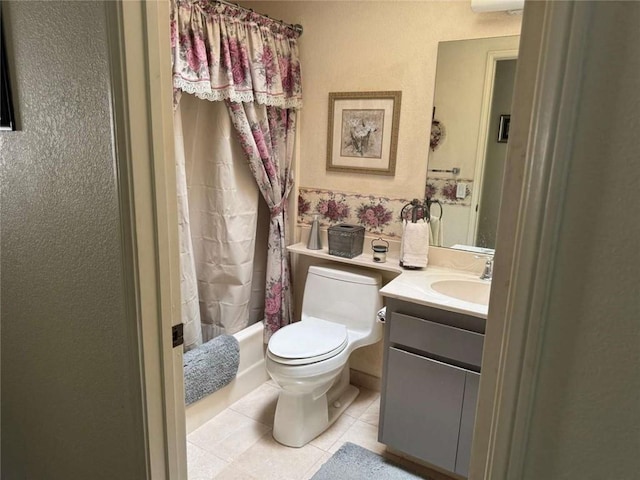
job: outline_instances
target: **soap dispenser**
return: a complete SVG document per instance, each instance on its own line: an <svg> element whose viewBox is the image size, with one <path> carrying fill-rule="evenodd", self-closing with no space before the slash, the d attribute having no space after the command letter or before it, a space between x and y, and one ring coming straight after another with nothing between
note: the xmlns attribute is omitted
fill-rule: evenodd
<svg viewBox="0 0 640 480"><path fill-rule="evenodd" d="M320 228L318 216L317 214L314 214L311 229L308 241L307 248L313 250L321 250L322 246Z"/></svg>

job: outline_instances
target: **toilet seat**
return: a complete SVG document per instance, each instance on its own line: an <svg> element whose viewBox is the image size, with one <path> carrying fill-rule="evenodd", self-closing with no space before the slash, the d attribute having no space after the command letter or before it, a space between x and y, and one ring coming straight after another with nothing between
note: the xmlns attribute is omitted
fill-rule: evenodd
<svg viewBox="0 0 640 480"><path fill-rule="evenodd" d="M335 356L345 349L348 343L347 328L343 325L308 316L302 321L287 326L277 331L271 338L268 345L267 354L273 361L285 365L304 365L321 361Z"/></svg>

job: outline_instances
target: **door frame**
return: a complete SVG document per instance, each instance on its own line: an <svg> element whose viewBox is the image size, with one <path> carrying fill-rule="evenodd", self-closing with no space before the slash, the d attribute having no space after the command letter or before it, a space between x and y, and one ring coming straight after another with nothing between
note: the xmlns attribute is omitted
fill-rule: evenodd
<svg viewBox="0 0 640 480"><path fill-rule="evenodd" d="M129 280L125 286L128 303L137 318L138 342L132 348L137 350L141 370L147 463L147 478L154 480L186 480L186 440L182 348L173 348L172 326L181 323L181 309L178 230L174 154L170 42L170 6L168 0L148 2L141 0L129 0L125 2L106 2L112 93L113 124L116 158L116 173L120 206L125 275Z"/></svg>
<svg viewBox="0 0 640 480"><path fill-rule="evenodd" d="M498 61L517 59L518 55L518 49L508 49L504 50L492 50L487 53L486 67L481 109L476 155L471 203L471 209L468 226L467 241L467 245L476 245L476 238L479 219L479 202L481 197L484 179L484 168L488 145L488 135L490 127L490 119L493 97L496 70Z"/></svg>
<svg viewBox="0 0 640 480"><path fill-rule="evenodd" d="M526 2L525 6L515 86L512 119L500 210L495 264L483 354L482 369L469 479L523 479L529 435L531 408L535 401L542 342L546 328L546 320L558 244L556 240L561 229L569 164L566 159L572 147L574 126L579 111L583 63L588 54L586 38L592 9L590 2Z"/></svg>
<svg viewBox="0 0 640 480"><path fill-rule="evenodd" d="M514 96L513 120L498 231L496 263L486 335L469 479L521 478L526 451L530 407L533 401L548 295L547 287L555 259L555 239L560 227L567 165L560 160L571 142L571 134L579 100L581 64L586 54L583 41L591 8L588 2L526 2ZM172 117L168 1L130 0L126 2L106 2L108 11L118 178L125 247L125 263L135 280L130 293L138 313L149 479L186 480L182 350L171 346L171 326L180 321L179 269Z"/></svg>

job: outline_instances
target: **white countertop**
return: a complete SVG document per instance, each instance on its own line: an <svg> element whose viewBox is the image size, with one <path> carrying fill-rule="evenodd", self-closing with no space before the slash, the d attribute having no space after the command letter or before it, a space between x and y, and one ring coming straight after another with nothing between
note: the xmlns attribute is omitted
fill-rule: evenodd
<svg viewBox="0 0 640 480"><path fill-rule="evenodd" d="M303 242L287 247L290 252L352 265L399 273L399 275L384 286L380 291L383 296L397 299L481 318L486 319L489 306L460 300L437 292L430 288L431 281L446 279L459 279L479 281L478 274L443 266L428 266L422 270L406 270L398 265L398 259L388 256L386 263L377 263L372 260L372 255L364 253L351 259L343 258L328 254L327 248L320 250L308 250Z"/></svg>
<svg viewBox="0 0 640 480"><path fill-rule="evenodd" d="M384 286L380 291L383 296L464 314L486 319L489 306L456 299L437 292L430 288L431 281L446 279L465 279L479 281L478 276L472 273L441 267L429 266L425 269L412 271L407 270Z"/></svg>
<svg viewBox="0 0 640 480"><path fill-rule="evenodd" d="M387 261L383 263L378 263L373 261L372 254L364 253L351 259L340 257L333 255L329 255L327 246L319 250L311 250L306 247L304 243L298 243L287 247L287 250L294 253L352 265L371 268L398 273L405 272L399 265L397 258L387 255Z"/></svg>

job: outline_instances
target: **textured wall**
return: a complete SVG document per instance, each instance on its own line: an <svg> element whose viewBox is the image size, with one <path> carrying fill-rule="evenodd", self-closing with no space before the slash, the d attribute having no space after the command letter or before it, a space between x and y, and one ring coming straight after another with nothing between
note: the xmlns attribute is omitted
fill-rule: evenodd
<svg viewBox="0 0 640 480"><path fill-rule="evenodd" d="M109 73L104 3L100 2L9 2L3 2L5 26L9 29L8 48L14 76L15 104L20 114L20 132L0 134L2 192L1 205L1 296L2 479L143 479L144 457L140 394L131 387L140 381L127 333L125 305L123 295L123 268L111 125Z"/></svg>
<svg viewBox="0 0 640 480"><path fill-rule="evenodd" d="M640 302L638 294L638 281L640 224L637 213L640 209L637 192L640 176L639 158L640 80L640 2L576 2L582 8L592 8L583 64L580 108L573 136L573 150L561 159L571 164L566 187L562 229L558 235L554 277L549 289L550 301L543 341L536 397L531 411L530 432L523 480L546 479L636 479L640 470Z"/></svg>

